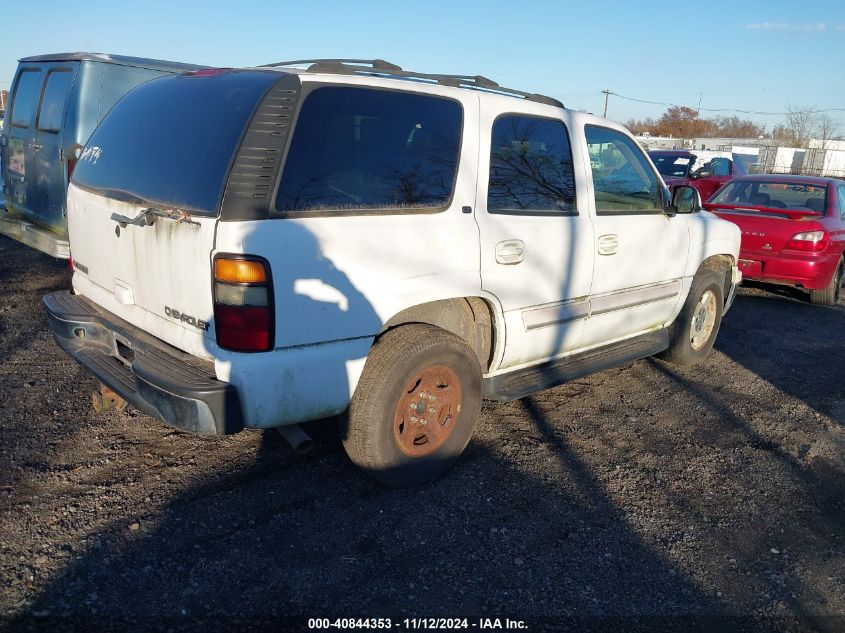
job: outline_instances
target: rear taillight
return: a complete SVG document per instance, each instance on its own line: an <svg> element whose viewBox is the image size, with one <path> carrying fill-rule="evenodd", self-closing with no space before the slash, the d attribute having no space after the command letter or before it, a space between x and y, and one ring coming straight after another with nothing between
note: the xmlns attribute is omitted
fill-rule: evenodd
<svg viewBox="0 0 845 633"><path fill-rule="evenodd" d="M821 252L826 248L829 242L829 235L826 231L820 230L799 233L793 236L787 243L785 248L789 250L805 252Z"/></svg>
<svg viewBox="0 0 845 633"><path fill-rule="evenodd" d="M69 183L71 179L74 170L77 163L77 159L69 159L66 161L67 177L67 182Z"/></svg>
<svg viewBox="0 0 845 633"><path fill-rule="evenodd" d="M246 352L269 351L273 346L273 334L274 314L270 268L266 261L258 257L222 255L214 258L214 307L216 338L219 346L228 350Z"/></svg>

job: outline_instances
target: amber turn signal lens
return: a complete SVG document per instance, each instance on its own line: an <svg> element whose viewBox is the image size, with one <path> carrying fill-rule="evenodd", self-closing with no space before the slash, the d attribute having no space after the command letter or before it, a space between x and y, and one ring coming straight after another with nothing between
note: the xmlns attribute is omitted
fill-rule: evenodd
<svg viewBox="0 0 845 633"><path fill-rule="evenodd" d="M264 264L261 262L245 260L219 258L214 261L214 267L215 279L220 282L235 283L261 283L266 282L268 278Z"/></svg>

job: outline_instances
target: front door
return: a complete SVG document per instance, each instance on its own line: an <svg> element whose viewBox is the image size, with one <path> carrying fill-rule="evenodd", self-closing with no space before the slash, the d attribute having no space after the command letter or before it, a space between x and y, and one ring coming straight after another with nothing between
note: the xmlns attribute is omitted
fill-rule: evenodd
<svg viewBox="0 0 845 633"><path fill-rule="evenodd" d="M593 229L588 210L587 188L580 146L572 147L570 141L571 117L563 111L558 118L486 111L481 118L481 136L478 186L475 215L481 238L481 288L498 300L504 313L506 330L503 349L494 368L504 369L547 359L576 349L579 345L589 311L589 295L593 269Z"/></svg>
<svg viewBox="0 0 845 633"><path fill-rule="evenodd" d="M594 249L596 256L590 295L591 315L582 340L582 347L601 345L663 327L671 317L680 298L682 279L688 257L689 235L686 216L668 217L664 211L665 193L659 179L637 143L623 131L587 124L585 134L592 178L590 203L594 205L595 238Z"/></svg>

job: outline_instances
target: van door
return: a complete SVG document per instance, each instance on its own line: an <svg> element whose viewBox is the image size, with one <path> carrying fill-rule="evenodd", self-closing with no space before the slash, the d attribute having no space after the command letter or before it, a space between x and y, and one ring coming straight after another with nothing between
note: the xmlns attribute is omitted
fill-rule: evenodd
<svg viewBox="0 0 845 633"><path fill-rule="evenodd" d="M582 342L586 346L601 345L663 327L671 317L681 297L690 241L687 215L667 216L664 211L664 195L662 183L635 140L621 131L598 125L585 125L585 136L592 178L592 201L595 212L595 265L590 295L591 313Z"/></svg>
<svg viewBox="0 0 845 633"><path fill-rule="evenodd" d="M39 223L62 235L66 234L65 215L66 190L68 175L66 171L67 164L63 152L63 121L76 69L69 66L56 66L47 70L36 118L33 148L34 152L34 178L38 185L38 205L29 208L38 215Z"/></svg>
<svg viewBox="0 0 845 633"><path fill-rule="evenodd" d="M587 189L578 148L570 145L572 124L569 113L563 111L549 119L548 108L538 108L536 115L486 110L482 112L478 187L476 199L476 216L481 238L481 288L497 298L503 310L506 328L504 352L498 368L503 369L551 358L578 348L589 311L589 295L593 271L593 228L587 208ZM522 107L532 108L527 101Z"/></svg>
<svg viewBox="0 0 845 633"><path fill-rule="evenodd" d="M39 193L37 182L34 146L35 142L35 118L38 98L43 80L42 68L38 66L21 66L15 79L11 102L11 111L6 122L8 130L3 137L7 139L5 151L6 179L5 187L7 208L18 215L30 215L29 210L35 207Z"/></svg>

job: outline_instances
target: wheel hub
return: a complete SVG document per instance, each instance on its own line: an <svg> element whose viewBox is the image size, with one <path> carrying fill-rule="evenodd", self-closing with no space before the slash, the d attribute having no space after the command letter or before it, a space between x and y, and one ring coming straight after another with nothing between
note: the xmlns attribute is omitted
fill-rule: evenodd
<svg viewBox="0 0 845 633"><path fill-rule="evenodd" d="M408 384L397 405L394 417L394 437L401 450L408 455L415 457L427 455L437 450L451 434L456 424L461 407L461 385L457 374L450 368L443 364L426 368L416 374Z"/></svg>
<svg viewBox="0 0 845 633"><path fill-rule="evenodd" d="M694 350L698 350L702 349L709 339L713 331L715 325L716 315L716 295L710 289L703 294L694 311L691 324L690 339L691 345Z"/></svg>

